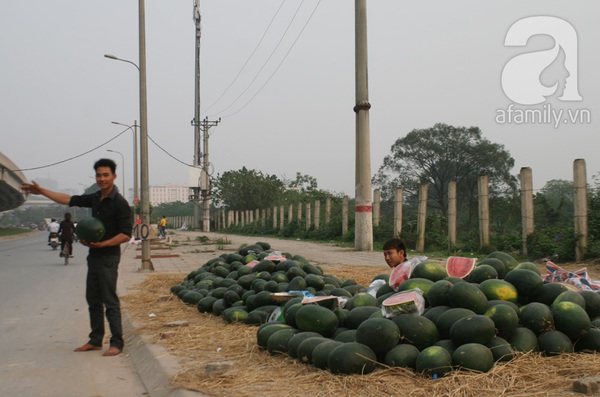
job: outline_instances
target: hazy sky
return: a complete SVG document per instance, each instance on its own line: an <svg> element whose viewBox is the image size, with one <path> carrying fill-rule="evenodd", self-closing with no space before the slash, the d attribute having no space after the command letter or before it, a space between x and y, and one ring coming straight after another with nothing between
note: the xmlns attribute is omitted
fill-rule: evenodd
<svg viewBox="0 0 600 397"><path fill-rule="evenodd" d="M522 167L532 167L535 189L551 179L572 179L574 159L586 159L588 180L600 171L600 128L600 55L598 50L600 3L596 0L564 1L425 1L375 0L367 2L371 149L371 174L375 174L394 141L416 128L428 128L439 122L460 126L479 126L487 139L504 145L516 161L514 174ZM350 0L201 0L202 28L201 63L203 117L222 122L211 130L210 158L215 174L244 167L293 179L297 171L317 178L320 188L354 196L355 127L354 38L354 2ZM108 143L126 128L111 124L111 120L131 125L139 117L138 72L132 65L104 58L107 53L138 63L138 2L133 0L83 1L79 0L29 1L1 0L0 5L0 150L22 168L29 179L50 178L57 180L60 188L82 189L93 182L93 162L102 156L114 158L122 170L121 156L106 149L121 151L125 160L125 186L133 187L133 138L130 130ZM188 183L188 166L193 163L194 69L194 39L193 0L146 0L148 131L150 137L180 163L149 141L150 184ZM514 117L524 109L535 110L547 120L520 120ZM508 30L516 23L516 40L525 38L522 46L504 45ZM537 104L527 105L524 98L556 84ZM556 29L538 16L568 22ZM562 121L555 129L553 113ZM44 166L77 157L55 166Z"/></svg>

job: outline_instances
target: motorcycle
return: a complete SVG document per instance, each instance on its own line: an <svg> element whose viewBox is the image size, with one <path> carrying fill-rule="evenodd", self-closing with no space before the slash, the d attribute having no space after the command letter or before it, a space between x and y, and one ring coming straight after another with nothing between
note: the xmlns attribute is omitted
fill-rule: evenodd
<svg viewBox="0 0 600 397"><path fill-rule="evenodd" d="M58 250L56 249L60 246L60 242L59 238L58 233L50 233L50 236L48 245L50 245L51 246L53 250Z"/></svg>

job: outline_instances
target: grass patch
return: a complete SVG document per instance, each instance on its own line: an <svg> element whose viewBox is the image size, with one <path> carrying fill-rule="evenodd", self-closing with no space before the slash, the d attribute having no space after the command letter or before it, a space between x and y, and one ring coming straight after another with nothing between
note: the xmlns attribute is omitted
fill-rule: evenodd
<svg viewBox="0 0 600 397"><path fill-rule="evenodd" d="M17 235L28 233L32 231L32 229L11 228L1 228L0 226L0 237L12 236Z"/></svg>

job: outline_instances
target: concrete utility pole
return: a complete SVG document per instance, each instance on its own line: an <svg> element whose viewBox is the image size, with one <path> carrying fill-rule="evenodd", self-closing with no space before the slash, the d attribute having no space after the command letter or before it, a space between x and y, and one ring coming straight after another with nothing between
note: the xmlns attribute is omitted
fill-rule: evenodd
<svg viewBox="0 0 600 397"><path fill-rule="evenodd" d="M356 104L354 108L356 115L356 144L355 187L355 250L360 251L372 251L373 246L371 183L370 149L369 112L371 106L368 100L367 35L366 28L367 24L366 15L366 0L355 0L355 90Z"/></svg>
<svg viewBox="0 0 600 397"><path fill-rule="evenodd" d="M210 201L211 195L210 174L211 176L209 157L209 130L210 128L219 124L221 119L210 121L206 118L201 123L201 128L203 135L203 148L204 152L202 165L201 184L200 188L203 204L203 225L202 230L206 232L210 232Z"/></svg>
<svg viewBox="0 0 600 397"><path fill-rule="evenodd" d="M141 166L141 215L143 224L150 225L149 180L148 138L147 113L146 65L145 26L145 4L144 0L139 0L139 48L140 110L140 144ZM150 271L155 270L151 261L150 248L150 240L144 238L142 241L141 270Z"/></svg>
<svg viewBox="0 0 600 397"><path fill-rule="evenodd" d="M201 27L201 20L199 0L195 0L194 7L194 20L196 28L195 33L195 97L194 118L191 123L194 127L194 149L193 164L199 171L202 157L200 141L200 117L200 49ZM194 203L194 216L193 229L197 229L199 225L199 209L200 187L199 179L201 174L192 170L190 178L190 188L192 191L190 198Z"/></svg>
<svg viewBox="0 0 600 397"><path fill-rule="evenodd" d="M139 200L139 173L138 166L139 168L138 151L138 129L137 120L134 120L134 136L133 140L134 154L134 188L133 192L134 196L134 206L136 200Z"/></svg>
<svg viewBox="0 0 600 397"><path fill-rule="evenodd" d="M201 23L200 4L199 0L194 0L194 19L196 27L195 36L195 104L194 119L190 122L194 127L194 165L196 169L192 171L192 177L190 177L190 187L192 194L190 198L194 203L194 230L199 226L199 202L201 197L203 202L202 230L206 232L210 232L210 169L208 143L209 135L209 129L214 126L218 125L221 119L214 121L210 121L206 118L200 122L200 53Z"/></svg>

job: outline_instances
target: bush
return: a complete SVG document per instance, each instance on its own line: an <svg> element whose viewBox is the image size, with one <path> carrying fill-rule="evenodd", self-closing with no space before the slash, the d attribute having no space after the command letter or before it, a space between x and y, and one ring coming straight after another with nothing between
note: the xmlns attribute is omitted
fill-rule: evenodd
<svg viewBox="0 0 600 397"><path fill-rule="evenodd" d="M548 228L535 231L527 237L528 257L534 259L548 258L558 262L571 261L575 259L575 246L577 241L577 237L574 233L573 228Z"/></svg>

